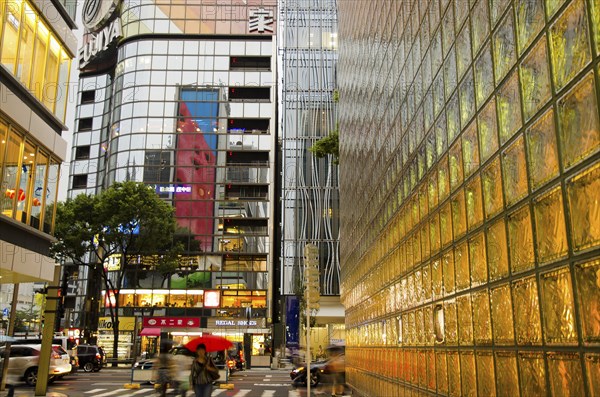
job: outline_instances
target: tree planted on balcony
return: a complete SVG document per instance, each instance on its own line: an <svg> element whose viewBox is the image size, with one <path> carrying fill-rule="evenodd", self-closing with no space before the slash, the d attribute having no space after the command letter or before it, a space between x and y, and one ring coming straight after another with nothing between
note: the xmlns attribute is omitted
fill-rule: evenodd
<svg viewBox="0 0 600 397"><path fill-rule="evenodd" d="M329 135L322 138L315 142L309 149L316 157L321 158L331 155L333 156L333 164L339 164L339 133L337 128L336 130L332 131Z"/></svg>
<svg viewBox="0 0 600 397"><path fill-rule="evenodd" d="M56 210L55 235L56 241L51 248L51 253L55 259L69 261L77 265L89 266L91 273L102 280L105 292L104 301L100 304L108 308L113 326L113 359L117 358L119 331L119 295L128 271L135 270L140 264L137 258L151 256L158 259L158 264L171 269L175 261L173 256L179 254L181 247L177 244L173 245L173 235L175 231L175 221L173 208L159 197L153 189L143 183L125 182L114 184L98 195L81 195L58 204Z"/></svg>

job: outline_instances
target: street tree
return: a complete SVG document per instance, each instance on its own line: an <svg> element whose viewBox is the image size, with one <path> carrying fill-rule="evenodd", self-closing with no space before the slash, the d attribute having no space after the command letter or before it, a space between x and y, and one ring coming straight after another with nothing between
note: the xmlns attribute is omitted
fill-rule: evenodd
<svg viewBox="0 0 600 397"><path fill-rule="evenodd" d="M113 358L117 357L119 329L119 295L127 274L133 272L137 273L140 262L137 258L150 256L160 258L159 262L171 269L175 261L174 256L182 250L179 244L173 245L173 236L175 229L175 221L173 208L158 197L154 190L143 183L125 182L114 184L98 195L88 195L82 194L65 202L58 203L56 211L55 233L56 241L50 250L55 259L69 261L76 265L88 266L92 275L101 278L105 292L104 305L108 307L113 327L114 340L113 345Z"/></svg>

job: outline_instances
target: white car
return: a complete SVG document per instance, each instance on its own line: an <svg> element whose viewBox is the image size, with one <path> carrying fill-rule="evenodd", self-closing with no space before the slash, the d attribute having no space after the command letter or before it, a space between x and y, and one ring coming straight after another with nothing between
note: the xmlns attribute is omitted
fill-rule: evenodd
<svg viewBox="0 0 600 397"><path fill-rule="evenodd" d="M30 386L36 386L38 368L41 345L37 344L35 345L17 345L11 346L9 362L7 383L12 383L23 380ZM50 382L59 377L69 374L72 368L68 353L59 345L52 345L52 350L50 359L49 378ZM0 367L3 363L4 347L0 347Z"/></svg>

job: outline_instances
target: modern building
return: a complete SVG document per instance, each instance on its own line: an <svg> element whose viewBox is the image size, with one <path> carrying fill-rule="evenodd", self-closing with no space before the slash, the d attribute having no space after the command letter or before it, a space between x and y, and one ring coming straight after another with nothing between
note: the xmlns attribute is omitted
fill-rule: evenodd
<svg viewBox="0 0 600 397"><path fill-rule="evenodd" d="M407 393L446 395L579 395L595 396L600 389L600 323L598 315L600 260L600 125L599 120L600 6L596 0L516 1L369 1L339 1L340 34L339 81L342 301L346 309L347 381L361 394L376 396L401 396Z"/></svg>
<svg viewBox="0 0 600 397"><path fill-rule="evenodd" d="M83 22L86 29L83 46L79 52L80 79L75 131L73 142L69 197L82 193L95 194L114 183L128 180L142 182L154 187L159 196L173 205L178 226L177 237L186 247L180 270L174 274L160 274L152 264L152 258L140 257L125 279L120 291L121 323L119 358L130 358L143 352L153 353L155 336L166 332L177 342L183 343L201 332L218 333L245 344L256 356L270 344L271 332L275 153L276 73L276 2L272 0L181 2L115 0L94 3L98 8L84 7ZM111 298L102 299L98 319L86 305L86 297L94 294L93 278L85 267L76 273L76 304L68 317L68 328L99 327L98 344L112 344L112 332L102 332L110 327L104 306ZM270 357L253 357L252 365L270 365ZM120 264L117 256L106 268Z"/></svg>
<svg viewBox="0 0 600 397"><path fill-rule="evenodd" d="M69 75L72 58L76 55L77 42L72 30L76 27L73 18L64 6L65 1L51 0L2 0L0 4L0 278L0 284L7 284L52 281L54 277L55 261L49 257L49 248L53 239L54 211L61 164L67 153L67 143L61 135L66 129L65 118L69 86ZM7 286L2 286L2 292L8 291Z"/></svg>
<svg viewBox="0 0 600 397"><path fill-rule="evenodd" d="M285 343L289 348L298 347L302 339L299 333L299 309L299 295L302 295L304 260L304 247L308 244L315 244L319 249L320 287L321 295L320 310L315 313L312 347L327 346L334 342L341 343L344 338L344 312L339 299L339 207L338 168L331 157L319 159L308 150L318 140L336 131L336 105L335 101L337 49L337 0L291 1L279 2L279 73L281 81L279 111L279 140L281 155L280 166L281 222L280 289L282 296L280 307L281 323L285 325L286 334Z"/></svg>

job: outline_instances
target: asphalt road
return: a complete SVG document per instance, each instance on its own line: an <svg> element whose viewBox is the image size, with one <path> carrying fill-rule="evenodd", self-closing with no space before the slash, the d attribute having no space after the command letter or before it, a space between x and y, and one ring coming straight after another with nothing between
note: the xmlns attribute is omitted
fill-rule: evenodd
<svg viewBox="0 0 600 397"><path fill-rule="evenodd" d="M89 373L79 372L56 382L49 386L48 392L56 392L71 397L139 397L158 396L151 385L142 384L140 388L131 390L124 388L124 384L130 383L131 371L125 368L121 369L106 368L97 373ZM307 397L305 387L293 387L291 383L288 370L253 369L247 371L243 371L233 374L230 381L234 386L233 390L215 388L211 396L228 397ZM33 395L33 389L23 384L17 386L15 390L15 397L28 397ZM312 391L311 396L331 396L331 390L325 386ZM188 392L186 397L193 397L193 392ZM169 396L176 396L172 390Z"/></svg>

